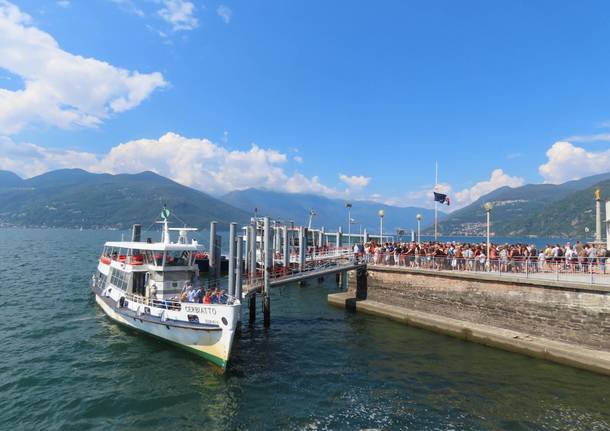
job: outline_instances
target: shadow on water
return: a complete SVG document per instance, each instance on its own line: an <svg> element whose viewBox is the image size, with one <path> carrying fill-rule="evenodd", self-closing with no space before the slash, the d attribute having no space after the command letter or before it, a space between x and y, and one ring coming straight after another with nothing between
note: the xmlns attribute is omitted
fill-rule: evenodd
<svg viewBox="0 0 610 431"><path fill-rule="evenodd" d="M178 348L115 325L94 305L87 283L96 263L102 242L116 238L117 232L89 231L3 229L0 238L0 258L2 318L0 322L0 428L49 429L298 429L531 430L610 430L610 378L498 350L409 327L382 318L349 312L327 305L326 294L337 288L331 280L323 284L312 282L305 287L289 286L273 291L271 329L262 328L262 312L253 328L245 324L227 373ZM35 250L36 259L23 259Z"/></svg>

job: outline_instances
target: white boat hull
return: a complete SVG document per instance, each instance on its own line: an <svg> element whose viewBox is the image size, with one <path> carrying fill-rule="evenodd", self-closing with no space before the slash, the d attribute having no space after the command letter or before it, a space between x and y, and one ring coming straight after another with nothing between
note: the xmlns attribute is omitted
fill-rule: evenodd
<svg viewBox="0 0 610 431"><path fill-rule="evenodd" d="M113 305L114 301L102 297L96 293L96 302L111 319L126 326L175 344L207 359L211 362L225 369L229 359L235 331L235 326L221 328L221 327L207 329L203 328L194 329L176 326L169 322L161 322L147 320L143 315L141 319L136 315L121 313L117 307ZM238 312L237 307L228 309L233 313Z"/></svg>

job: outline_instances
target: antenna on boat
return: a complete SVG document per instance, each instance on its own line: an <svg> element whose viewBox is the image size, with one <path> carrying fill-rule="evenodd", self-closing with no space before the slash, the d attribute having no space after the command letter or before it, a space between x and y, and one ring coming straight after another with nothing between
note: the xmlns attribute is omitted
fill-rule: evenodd
<svg viewBox="0 0 610 431"><path fill-rule="evenodd" d="M308 229L311 230L312 226L313 217L317 215L314 209L310 209L308 225Z"/></svg>
<svg viewBox="0 0 610 431"><path fill-rule="evenodd" d="M162 242L166 244L170 243L169 229L168 224L168 219L170 215L170 212L165 203L164 206L162 210L160 215L161 215L163 226L163 235Z"/></svg>

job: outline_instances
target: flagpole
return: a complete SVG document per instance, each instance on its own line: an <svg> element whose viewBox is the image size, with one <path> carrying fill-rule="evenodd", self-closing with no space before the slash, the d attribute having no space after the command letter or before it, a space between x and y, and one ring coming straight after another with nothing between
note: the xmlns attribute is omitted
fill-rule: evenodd
<svg viewBox="0 0 610 431"><path fill-rule="evenodd" d="M438 211L438 203L435 199L434 204L435 202L434 228L434 237L435 241L437 240L438 230L437 232ZM439 162L435 161L435 185L434 190L436 193L438 186L438 163Z"/></svg>

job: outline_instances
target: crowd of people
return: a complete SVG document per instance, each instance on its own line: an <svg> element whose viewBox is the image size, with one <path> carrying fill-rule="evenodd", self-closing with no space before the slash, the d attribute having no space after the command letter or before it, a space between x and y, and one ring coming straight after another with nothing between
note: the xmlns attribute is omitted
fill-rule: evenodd
<svg viewBox="0 0 610 431"><path fill-rule="evenodd" d="M370 263L436 269L471 270L488 270L506 272L566 270L575 271L595 271L606 272L606 262L610 256L610 251L604 247L577 241L573 245L570 241L563 245L551 244L539 248L534 244L517 243L513 244L503 244L491 243L489 249L489 257L486 243L437 242L433 241L419 243L415 242L386 242L380 245L373 241L366 244L356 244L353 251L358 258Z"/></svg>

